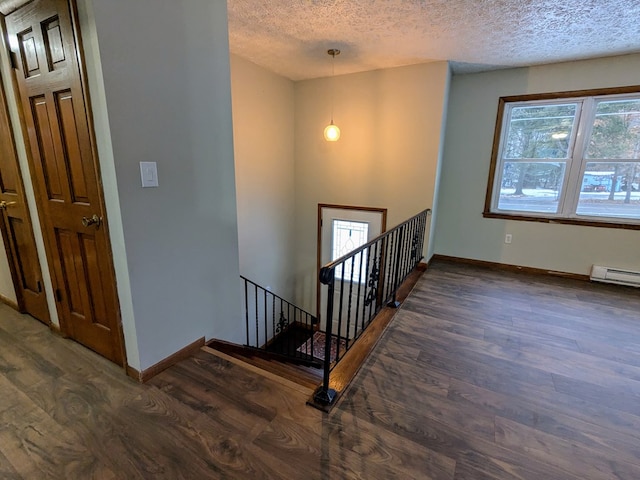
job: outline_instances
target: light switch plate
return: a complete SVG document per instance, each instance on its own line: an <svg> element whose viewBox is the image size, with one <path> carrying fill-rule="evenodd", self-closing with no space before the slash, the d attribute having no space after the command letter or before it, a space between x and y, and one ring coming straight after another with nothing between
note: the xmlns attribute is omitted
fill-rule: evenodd
<svg viewBox="0 0 640 480"><path fill-rule="evenodd" d="M150 187L159 187L158 181L157 166L156 162L140 162L140 167L142 186L143 188Z"/></svg>

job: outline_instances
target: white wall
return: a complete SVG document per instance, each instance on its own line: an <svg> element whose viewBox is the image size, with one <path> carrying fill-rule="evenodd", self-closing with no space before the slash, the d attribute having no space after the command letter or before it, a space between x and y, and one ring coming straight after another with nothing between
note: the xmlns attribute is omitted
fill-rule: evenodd
<svg viewBox="0 0 640 480"><path fill-rule="evenodd" d="M317 203L325 203L388 208L387 227L392 227L425 208L433 206L437 174L449 73L447 61L305 81L296 83L295 135L296 143L296 235L297 301L315 313L317 210ZM323 130L330 120L332 101L334 108L334 121L342 131L340 141L333 143L324 141ZM427 242L424 253L430 250Z"/></svg>
<svg viewBox="0 0 640 480"><path fill-rule="evenodd" d="M92 107L95 134L98 153L105 205L109 222L109 230L120 311L128 365L140 370L140 360L131 288L122 221L120 201L118 195L117 184L106 97L104 87L101 61L93 9L93 0L79 0L77 3L84 54L85 65Z"/></svg>
<svg viewBox="0 0 640 480"><path fill-rule="evenodd" d="M122 216L122 234L126 248L119 251L127 258L115 258L116 263L127 263L119 271L128 271L140 364L132 366L143 370L202 336L238 341L235 325L240 321L240 302L237 229L226 3L207 0L176 2L169 0L92 0L92 12L101 65L102 82L111 140L114 178L104 186L106 196L116 194ZM139 161L156 161L158 166L159 188L140 188Z"/></svg>
<svg viewBox="0 0 640 480"><path fill-rule="evenodd" d="M640 270L640 231L482 218L482 214L488 178L498 99L502 96L632 85L640 84L640 55L624 56L527 68L511 69L478 74L454 75L452 80L449 106L435 243L435 253L452 256L580 274L588 274L592 263ZM505 233L513 234L513 244L504 244Z"/></svg>
<svg viewBox="0 0 640 480"><path fill-rule="evenodd" d="M294 286L293 270L294 236L294 85L292 81L272 73L238 56L231 55L231 74L233 118L240 266L241 274L288 300L293 300Z"/></svg>

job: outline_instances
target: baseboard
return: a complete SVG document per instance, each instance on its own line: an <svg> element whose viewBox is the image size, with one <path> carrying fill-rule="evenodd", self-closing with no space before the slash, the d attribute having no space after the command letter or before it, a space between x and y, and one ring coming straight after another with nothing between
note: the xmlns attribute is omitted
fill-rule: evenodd
<svg viewBox="0 0 640 480"><path fill-rule="evenodd" d="M0 295L0 302L1 302L12 308L17 311L19 311L19 307L17 303L13 300L1 294Z"/></svg>
<svg viewBox="0 0 640 480"><path fill-rule="evenodd" d="M173 354L141 372L127 364L126 371L127 375L132 378L141 383L144 383L171 366L183 360L192 356L200 350L205 344L205 338L203 337L184 347Z"/></svg>
<svg viewBox="0 0 640 480"><path fill-rule="evenodd" d="M515 272L519 272L537 275L543 275L567 278L583 281L590 281L589 275L584 275L572 273L522 266L473 259L435 254L430 260L429 264L439 261L464 264Z"/></svg>

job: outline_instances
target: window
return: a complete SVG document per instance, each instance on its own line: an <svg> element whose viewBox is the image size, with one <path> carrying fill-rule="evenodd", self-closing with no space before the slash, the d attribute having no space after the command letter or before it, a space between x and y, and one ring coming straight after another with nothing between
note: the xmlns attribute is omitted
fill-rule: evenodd
<svg viewBox="0 0 640 480"><path fill-rule="evenodd" d="M503 98L500 102L491 171L484 216L491 217L611 226L640 229L640 87L634 92L613 93L605 92L580 92L555 95L551 98L535 97Z"/></svg>
<svg viewBox="0 0 640 480"><path fill-rule="evenodd" d="M369 224L365 222L351 221L334 219L332 233L332 260L335 260L349 253L359 247L367 243L368 239L368 230ZM366 250L354 256L354 260L344 263L344 273L342 264L335 269L335 277L338 279L344 278L355 282L359 282L366 277L367 255Z"/></svg>

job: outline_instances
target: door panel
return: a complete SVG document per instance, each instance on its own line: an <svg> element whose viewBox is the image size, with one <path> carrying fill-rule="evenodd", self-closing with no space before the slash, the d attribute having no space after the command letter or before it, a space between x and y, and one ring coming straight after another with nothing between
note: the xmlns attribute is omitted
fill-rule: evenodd
<svg viewBox="0 0 640 480"><path fill-rule="evenodd" d="M0 190L6 195L18 195L18 185L17 187L18 180L15 168L0 168ZM0 162L5 159L13 158L13 148L10 142L6 142L7 138L3 136L2 139L2 143L0 146Z"/></svg>
<svg viewBox="0 0 640 480"><path fill-rule="evenodd" d="M98 159L95 151L73 28L73 12L66 0L35 0L8 16L6 20L11 48L19 57L17 78L29 139L32 175L39 199L48 257L52 268L62 332L119 364L125 363L118 305L103 201L99 181ZM84 226L83 220L95 216L101 221Z"/></svg>
<svg viewBox="0 0 640 480"><path fill-rule="evenodd" d="M46 199L64 200L62 182L59 173L60 170L56 164L57 157L55 153L54 142L51 134L52 128L49 119L49 111L46 100L44 96L35 96L31 98L34 123L34 131L37 138L39 150L39 154L42 164L46 189Z"/></svg>
<svg viewBox="0 0 640 480"><path fill-rule="evenodd" d="M11 126L8 113L4 88L0 82L0 201L4 201L7 206L0 211L0 227L9 261L19 309L31 315L46 324L50 323L50 317L45 293L43 287L42 277L29 211L26 203Z"/></svg>

